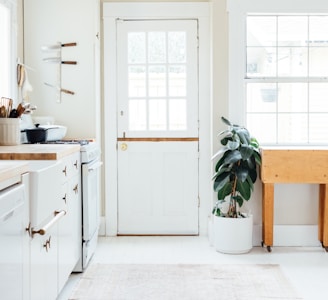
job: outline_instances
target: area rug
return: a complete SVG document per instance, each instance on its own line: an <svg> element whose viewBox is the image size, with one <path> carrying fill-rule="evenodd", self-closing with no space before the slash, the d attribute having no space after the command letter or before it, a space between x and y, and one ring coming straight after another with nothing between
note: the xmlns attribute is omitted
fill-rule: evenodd
<svg viewBox="0 0 328 300"><path fill-rule="evenodd" d="M76 286L69 300L261 300L290 300L300 299L278 265L235 265L169 264L92 264L85 272Z"/></svg>

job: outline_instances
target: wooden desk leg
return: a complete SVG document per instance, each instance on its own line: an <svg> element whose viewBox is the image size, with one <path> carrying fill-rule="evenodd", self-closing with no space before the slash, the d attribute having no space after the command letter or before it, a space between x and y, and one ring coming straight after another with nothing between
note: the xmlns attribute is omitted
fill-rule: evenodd
<svg viewBox="0 0 328 300"><path fill-rule="evenodd" d="M318 229L318 236L319 240L322 244L322 245L326 250L328 253L328 185L326 184L320 184L319 189L319 208Z"/></svg>
<svg viewBox="0 0 328 300"><path fill-rule="evenodd" d="M262 236L263 240L262 243L266 245L269 252L271 252L271 246L273 246L273 227L274 205L274 184L272 183L263 183L262 188Z"/></svg>

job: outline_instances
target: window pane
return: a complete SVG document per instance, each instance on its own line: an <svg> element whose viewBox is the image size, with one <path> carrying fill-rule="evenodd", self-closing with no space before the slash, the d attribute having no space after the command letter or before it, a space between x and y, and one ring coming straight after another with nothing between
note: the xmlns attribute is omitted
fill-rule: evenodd
<svg viewBox="0 0 328 300"><path fill-rule="evenodd" d="M277 18L274 16L262 17L264 16L251 16L247 18L247 46L276 46L276 27L277 29L276 20Z"/></svg>
<svg viewBox="0 0 328 300"><path fill-rule="evenodd" d="M133 131L142 130L146 130L147 126L146 117L146 101L144 100L130 100L129 103L129 130Z"/></svg>
<svg viewBox="0 0 328 300"><path fill-rule="evenodd" d="M328 38L328 30L327 32L328 24L328 16L311 16L309 19L309 44L312 45L319 44L327 46Z"/></svg>
<svg viewBox="0 0 328 300"><path fill-rule="evenodd" d="M267 76L271 77L276 76L276 71L277 67L276 62L277 61L276 56L276 48L268 47L247 47L247 77L263 77Z"/></svg>
<svg viewBox="0 0 328 300"><path fill-rule="evenodd" d="M310 47L309 52L309 75L312 76L328 76L328 47Z"/></svg>
<svg viewBox="0 0 328 300"><path fill-rule="evenodd" d="M140 67L134 66L136 67L129 67L129 80L128 84L129 90L129 97L145 97L146 93L146 76L145 67Z"/></svg>
<svg viewBox="0 0 328 300"><path fill-rule="evenodd" d="M185 63L186 61L186 33L184 32L169 32L168 35L168 50L169 62L172 63Z"/></svg>
<svg viewBox="0 0 328 300"><path fill-rule="evenodd" d="M172 130L186 130L187 128L187 119L186 100L184 99L171 99L169 102L169 129Z"/></svg>
<svg viewBox="0 0 328 300"><path fill-rule="evenodd" d="M154 100L150 100L149 103L149 130L165 130L166 128L166 101L163 99L158 99Z"/></svg>
<svg viewBox="0 0 328 300"><path fill-rule="evenodd" d="M166 36L165 32L149 32L148 37L148 52L149 62L152 63L162 63L166 62Z"/></svg>
<svg viewBox="0 0 328 300"><path fill-rule="evenodd" d="M328 112L328 83L310 83L309 88L309 108L310 112Z"/></svg>
<svg viewBox="0 0 328 300"><path fill-rule="evenodd" d="M307 46L308 34L308 16L278 16L278 46L285 46L292 47L303 46Z"/></svg>
<svg viewBox="0 0 328 300"><path fill-rule="evenodd" d="M308 49L304 47L283 47L278 49L278 76L289 76L293 77L302 76L302 77L307 76L308 70Z"/></svg>
<svg viewBox="0 0 328 300"><path fill-rule="evenodd" d="M256 83L247 84L247 112L276 112L277 100L277 93L276 84Z"/></svg>
<svg viewBox="0 0 328 300"><path fill-rule="evenodd" d="M184 66L170 66L169 69L169 75L168 73L169 79L169 96L182 96L182 97L186 96L186 67Z"/></svg>
<svg viewBox="0 0 328 300"><path fill-rule="evenodd" d="M256 137L260 144L276 144L277 140L276 139L277 133L277 129L276 131L277 125L276 114L262 113L264 114L247 114L247 127L252 134L252 135Z"/></svg>
<svg viewBox="0 0 328 300"><path fill-rule="evenodd" d="M164 66L154 66L149 68L148 74L149 78L149 96L154 97L161 97L166 96L166 67Z"/></svg>
<svg viewBox="0 0 328 300"><path fill-rule="evenodd" d="M131 63L145 63L146 61L146 46L145 33L143 32L130 32L128 35L128 62Z"/></svg>
<svg viewBox="0 0 328 300"><path fill-rule="evenodd" d="M10 36L11 30L10 23L11 25L10 14L10 9L0 3L0 39L1 43L0 52L0 96L11 97L10 82L10 77L11 55L10 57L11 43Z"/></svg>
<svg viewBox="0 0 328 300"><path fill-rule="evenodd" d="M278 143L286 144L290 143L303 144L308 142L308 127L307 114L278 114Z"/></svg>
<svg viewBox="0 0 328 300"><path fill-rule="evenodd" d="M310 127L309 134L310 142L312 143L323 144L327 144L328 140L328 121L327 123L328 117L328 113L321 113L319 114L310 114L309 123L309 129Z"/></svg>
<svg viewBox="0 0 328 300"><path fill-rule="evenodd" d="M308 112L308 94L307 83L280 83L278 86L279 91L278 104L278 112Z"/></svg>

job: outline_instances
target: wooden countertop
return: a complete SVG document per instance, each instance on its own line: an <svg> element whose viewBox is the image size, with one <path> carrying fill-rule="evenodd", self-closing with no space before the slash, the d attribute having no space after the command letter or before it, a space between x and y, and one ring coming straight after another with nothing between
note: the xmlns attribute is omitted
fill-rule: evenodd
<svg viewBox="0 0 328 300"><path fill-rule="evenodd" d="M57 160L74 153L80 151L80 145L76 144L21 144L23 145L11 146L0 146L0 160Z"/></svg>
<svg viewBox="0 0 328 300"><path fill-rule="evenodd" d="M10 179L16 176L20 176L20 175L25 173L28 172L28 163L26 162L19 162L15 161L11 162L5 161L7 162L1 162L0 160L0 182Z"/></svg>

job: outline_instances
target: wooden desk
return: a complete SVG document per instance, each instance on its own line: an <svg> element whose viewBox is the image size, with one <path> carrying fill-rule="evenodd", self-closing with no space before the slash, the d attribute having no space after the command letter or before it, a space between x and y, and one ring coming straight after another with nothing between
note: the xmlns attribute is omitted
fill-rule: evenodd
<svg viewBox="0 0 328 300"><path fill-rule="evenodd" d="M273 244L274 196L274 183L312 183L319 184L319 203L318 226L318 238L324 248L328 253L328 148L314 148L316 149L301 148L289 149L291 148L261 148L262 159L262 163L260 172L260 176L263 183L262 198L262 246L266 245L269 253Z"/></svg>

